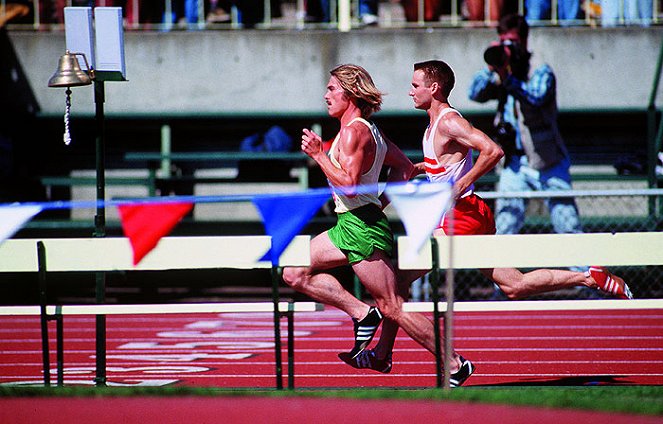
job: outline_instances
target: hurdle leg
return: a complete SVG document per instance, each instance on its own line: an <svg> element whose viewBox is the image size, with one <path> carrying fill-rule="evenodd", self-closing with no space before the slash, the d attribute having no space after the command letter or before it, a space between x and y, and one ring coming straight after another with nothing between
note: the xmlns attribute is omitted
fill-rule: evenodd
<svg viewBox="0 0 663 424"><path fill-rule="evenodd" d="M48 324L48 318L46 310L47 295L46 294L46 265L45 246L40 240L37 244L39 278L40 316L41 325L42 347L42 358L44 378L44 385L48 388L50 385L50 356L49 347Z"/></svg>
<svg viewBox="0 0 663 424"><path fill-rule="evenodd" d="M40 315L41 325L42 347L42 359L44 378L44 385L49 388L50 384L50 359L48 329L48 325L45 305L41 304L41 309Z"/></svg>
<svg viewBox="0 0 663 424"><path fill-rule="evenodd" d="M63 367L64 369L64 353L63 338L64 340L63 331L63 317L60 313L56 313L54 318L56 322L56 341L57 363L57 385L60 387L64 386Z"/></svg>
<svg viewBox="0 0 663 424"><path fill-rule="evenodd" d="M287 321L288 343L287 347L288 365L288 389L294 389L294 318L293 303L291 300L288 304Z"/></svg>
<svg viewBox="0 0 663 424"><path fill-rule="evenodd" d="M439 322L440 322L439 304L439 295L438 291L440 275L439 270L439 251L436 239L431 237L432 255L432 274L430 279L432 291L433 311L435 346L436 374L436 387L441 388L442 386L442 371L441 348L441 338Z"/></svg>
<svg viewBox="0 0 663 424"><path fill-rule="evenodd" d="M449 266L446 270L446 284L445 289L446 305L446 309L444 313L444 382L443 386L445 390L450 390L450 366L453 353L453 316L454 294L454 270L453 266ZM448 238L449 242L449 263L453 265L452 258L453 251L452 246L454 236Z"/></svg>
<svg viewBox="0 0 663 424"><path fill-rule="evenodd" d="M96 372L94 380L96 386L101 387L106 386L107 377L106 374L106 315L96 315L95 319L96 339L95 343L96 361ZM97 304L103 304L105 301L105 272L95 272L96 284L96 288L95 288Z"/></svg>
<svg viewBox="0 0 663 424"><path fill-rule="evenodd" d="M272 291L273 309L274 327L275 349L276 379L276 386L279 390L283 389L282 372L281 344L280 323L279 298L279 286L281 278L278 267L272 266L271 270L272 280Z"/></svg>

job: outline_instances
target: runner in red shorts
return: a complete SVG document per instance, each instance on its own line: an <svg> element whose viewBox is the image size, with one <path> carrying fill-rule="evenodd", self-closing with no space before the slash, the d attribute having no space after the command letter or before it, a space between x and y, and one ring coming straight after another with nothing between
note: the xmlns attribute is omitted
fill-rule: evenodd
<svg viewBox="0 0 663 424"><path fill-rule="evenodd" d="M494 216L486 202L474 193L474 181L495 167L503 155L502 149L485 134L471 125L460 113L449 105L448 97L454 85L455 79L452 69L443 61L430 61L415 64L410 95L414 102L415 108L427 111L430 123L423 137L424 162L414 165L419 174L425 173L430 182L452 182L456 201L453 214L453 226L450 226L449 216L443 217L440 227L434 231L434 235L486 235L495 234ZM582 285L600 290L622 298L632 298L629 288L622 279L612 274L603 267L591 267L587 273L553 269L540 269L525 273L513 268L485 269L479 270L499 286L509 299L517 299L533 295ZM391 321L385 320L380 340L374 349L364 351L353 359L343 354L338 355L342 360L356 368L367 368L385 373L390 372L392 365L392 351L398 327ZM471 362L455 353L451 367L451 386L460 386L472 374L474 368ZM427 271L399 271L400 296L406 297L411 282L424 275ZM473 164L473 149L480 153Z"/></svg>

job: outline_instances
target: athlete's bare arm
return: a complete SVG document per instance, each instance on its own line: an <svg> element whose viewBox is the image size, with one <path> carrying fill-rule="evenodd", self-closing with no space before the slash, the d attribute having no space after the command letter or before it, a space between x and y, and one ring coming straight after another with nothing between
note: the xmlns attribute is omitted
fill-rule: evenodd
<svg viewBox="0 0 663 424"><path fill-rule="evenodd" d="M472 149L478 151L479 155L474 164L471 170L454 183L454 189L456 193L462 193L475 182L479 178L495 167L504 154L501 148L484 133L473 126L464 118L455 113L446 115L439 123L437 129L437 133L434 138L435 150L438 159L450 151L460 147L466 152L466 149ZM442 143L443 140L447 142Z"/></svg>
<svg viewBox="0 0 663 424"><path fill-rule="evenodd" d="M369 144L373 142L371 132L362 124L342 127L338 144L338 152L334 152L341 167L340 169L335 166L323 149L321 137L305 128L302 138L302 151L316 161L332 185L339 188L348 196L357 195L357 189L362 173L369 169L374 159L375 149Z"/></svg>

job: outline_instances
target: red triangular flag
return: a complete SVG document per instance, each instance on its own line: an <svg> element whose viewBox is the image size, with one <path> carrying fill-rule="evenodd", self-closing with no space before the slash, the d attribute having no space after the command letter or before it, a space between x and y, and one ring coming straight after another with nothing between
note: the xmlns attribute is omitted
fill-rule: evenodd
<svg viewBox="0 0 663 424"><path fill-rule="evenodd" d="M118 206L122 226L125 236L129 238L133 251L133 262L135 266L155 247L161 238L169 233L185 215L191 211L193 203L173 203L167 202L158 204L136 204L122 205Z"/></svg>

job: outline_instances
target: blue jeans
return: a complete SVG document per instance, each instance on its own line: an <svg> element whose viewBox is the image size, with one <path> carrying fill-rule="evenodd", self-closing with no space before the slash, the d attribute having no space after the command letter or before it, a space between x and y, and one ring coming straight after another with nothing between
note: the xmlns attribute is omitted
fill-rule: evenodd
<svg viewBox="0 0 663 424"><path fill-rule="evenodd" d="M550 191L571 190L571 179L569 171L570 162L566 159L554 166L543 171L538 171L529 167L525 156L511 158L511 163L502 170L498 184L498 191L505 192ZM554 231L559 234L568 233L583 233L576 202L573 198L551 198L546 200ZM517 234L523 228L527 203L527 199L518 198L496 199L496 226L497 234ZM585 272L587 267L570 267L572 271Z"/></svg>
<svg viewBox="0 0 663 424"><path fill-rule="evenodd" d="M510 165L502 170L498 185L498 191L506 192L515 191L554 191L571 189L571 180L569 170L569 160L564 160L558 164L544 171L537 171L529 167L525 156L512 158ZM576 204L574 198L551 198L546 201L555 233L581 233L582 229ZM527 199L510 198L496 200L496 226L498 234L515 234L520 231L524 223Z"/></svg>
<svg viewBox="0 0 663 424"><path fill-rule="evenodd" d="M551 0L526 0L526 20L530 23L541 20L547 19L551 19ZM580 0L562 0L558 2L558 18L561 22L563 26L565 21L578 19Z"/></svg>
<svg viewBox="0 0 663 424"><path fill-rule="evenodd" d="M378 0L359 0L359 15L362 16L367 14L374 15L378 16Z"/></svg>

